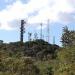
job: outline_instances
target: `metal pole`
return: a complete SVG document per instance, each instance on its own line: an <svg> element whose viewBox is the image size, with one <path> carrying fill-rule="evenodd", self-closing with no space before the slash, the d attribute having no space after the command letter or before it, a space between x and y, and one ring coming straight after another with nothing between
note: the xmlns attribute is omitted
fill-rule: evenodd
<svg viewBox="0 0 75 75"><path fill-rule="evenodd" d="M27 23L23 20L21 20L21 24L20 33L20 42L24 43L23 42L23 39L24 35L23 35L25 31L24 24Z"/></svg>
<svg viewBox="0 0 75 75"><path fill-rule="evenodd" d="M47 40L49 43L50 38L49 34L50 36L50 32L49 29L50 31L49 26L49 20L48 18L47 30L48 40Z"/></svg>
<svg viewBox="0 0 75 75"><path fill-rule="evenodd" d="M42 39L42 23L40 24L41 28L40 39Z"/></svg>

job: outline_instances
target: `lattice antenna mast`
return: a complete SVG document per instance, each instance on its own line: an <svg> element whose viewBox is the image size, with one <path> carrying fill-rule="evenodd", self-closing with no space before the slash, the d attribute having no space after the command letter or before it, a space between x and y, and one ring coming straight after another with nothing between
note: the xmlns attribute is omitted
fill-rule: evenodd
<svg viewBox="0 0 75 75"><path fill-rule="evenodd" d="M49 24L49 20L48 18L47 25L47 37L48 37L47 41L49 42L50 38L50 31Z"/></svg>
<svg viewBox="0 0 75 75"><path fill-rule="evenodd" d="M40 23L41 29L40 35L40 39L42 39L42 23Z"/></svg>
<svg viewBox="0 0 75 75"><path fill-rule="evenodd" d="M24 43L23 42L23 41L25 30L24 26L26 23L26 21L22 20L21 19L21 23L20 34L20 42Z"/></svg>

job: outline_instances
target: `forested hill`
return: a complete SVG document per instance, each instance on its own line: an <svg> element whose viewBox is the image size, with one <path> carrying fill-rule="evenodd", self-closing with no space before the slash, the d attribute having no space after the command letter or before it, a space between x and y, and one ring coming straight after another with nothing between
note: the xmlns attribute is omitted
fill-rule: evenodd
<svg viewBox="0 0 75 75"><path fill-rule="evenodd" d="M13 42L6 44L8 43L3 43L3 41L0 41L0 75L75 75L75 31L68 30L68 28L66 27L64 27L62 37L61 36L62 47L60 47L57 45L53 44L49 44L49 43L45 41L40 39L32 41L28 41L23 43L21 42Z"/></svg>
<svg viewBox="0 0 75 75"><path fill-rule="evenodd" d="M2 50L6 51L9 55L14 56L12 55L17 56L22 55L27 56L34 57L38 57L36 58L40 57L41 60L44 56L45 57L50 56L50 58L54 58L55 56L54 57L55 53L55 52L59 47L60 46L53 44L55 45L50 44L47 42L43 40L39 39L39 40L32 41L28 41L24 43L23 42L22 46L20 42L12 42L8 44L4 44L4 43L0 45L0 50ZM19 54L20 55L18 55L18 54Z"/></svg>

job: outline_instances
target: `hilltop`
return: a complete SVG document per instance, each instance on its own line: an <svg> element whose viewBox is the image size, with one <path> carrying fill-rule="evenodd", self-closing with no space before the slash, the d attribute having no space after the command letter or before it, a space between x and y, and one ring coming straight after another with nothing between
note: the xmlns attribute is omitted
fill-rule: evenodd
<svg viewBox="0 0 75 75"><path fill-rule="evenodd" d="M50 56L50 58L54 58L55 52L59 47L59 46L54 44L53 46L53 44L49 44L49 43L43 40L39 39L37 40L24 42L22 46L20 42L12 42L8 44L2 44L0 45L0 49L2 49L9 52L10 55L11 53L11 56L16 55L17 55L17 53L21 54L25 56L32 57L36 57L34 58L39 57L37 58L41 59L45 57L47 58L47 56Z"/></svg>

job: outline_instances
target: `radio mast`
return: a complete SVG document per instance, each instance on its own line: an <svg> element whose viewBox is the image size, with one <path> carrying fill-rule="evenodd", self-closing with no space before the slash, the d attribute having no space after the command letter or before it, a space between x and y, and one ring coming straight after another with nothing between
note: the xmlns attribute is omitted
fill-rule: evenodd
<svg viewBox="0 0 75 75"><path fill-rule="evenodd" d="M42 39L42 23L40 23L41 28L40 39Z"/></svg>
<svg viewBox="0 0 75 75"><path fill-rule="evenodd" d="M37 34L38 35L35 31L34 36L34 40L37 40L38 38Z"/></svg>
<svg viewBox="0 0 75 75"><path fill-rule="evenodd" d="M55 36L53 36L53 44L55 44Z"/></svg>
<svg viewBox="0 0 75 75"><path fill-rule="evenodd" d="M49 20L48 18L47 25L47 37L48 37L47 41L49 42L50 38L50 33L49 24Z"/></svg>
<svg viewBox="0 0 75 75"><path fill-rule="evenodd" d="M23 39L25 31L24 24L25 26L26 22L27 21L21 20L21 24L20 31L20 42L24 43L23 42Z"/></svg>
<svg viewBox="0 0 75 75"><path fill-rule="evenodd" d="M31 39L32 33L28 32L28 41L29 41L33 40Z"/></svg>

